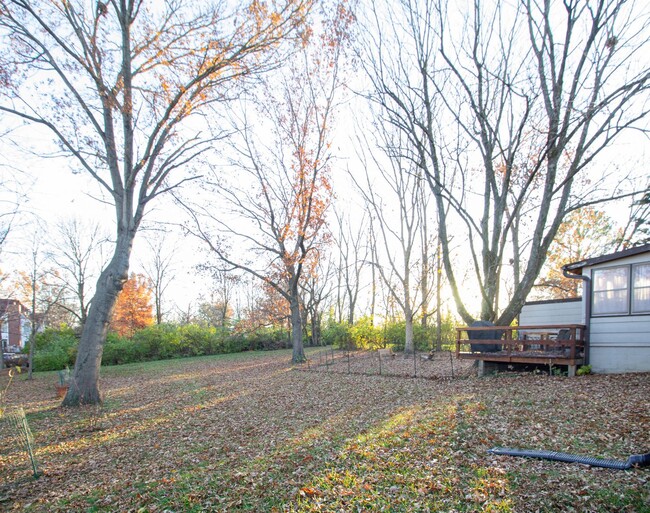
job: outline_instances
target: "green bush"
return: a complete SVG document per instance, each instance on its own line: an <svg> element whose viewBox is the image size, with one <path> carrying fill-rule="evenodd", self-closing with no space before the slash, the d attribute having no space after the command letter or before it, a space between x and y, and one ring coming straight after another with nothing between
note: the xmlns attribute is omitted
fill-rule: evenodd
<svg viewBox="0 0 650 513"><path fill-rule="evenodd" d="M285 327L268 327L245 333L237 333L228 328L217 328L198 325L186 325L162 324L150 326L138 331L130 338L121 337L114 333L109 333L103 352L102 364L109 365L173 358L237 352L252 350L272 350L290 347L289 332ZM330 320L323 325L321 339L323 344L341 348L376 349L380 347L390 347L396 351L403 351L405 335L405 321L390 322L379 326L373 325L370 317L362 317L352 326ZM34 368L39 371L58 370L74 365L78 343L78 337L75 331L66 325L57 329L49 328L36 335L36 349L34 359ZM417 320L414 324L415 347L420 351L427 351L435 344L436 332L435 325L424 329ZM453 345L455 338L455 323L450 314L443 319L442 334L443 346Z"/></svg>
<svg viewBox="0 0 650 513"><path fill-rule="evenodd" d="M351 344L351 337L348 324L343 322L341 323L330 321L323 327L321 334L321 339L324 345L331 345L340 349L347 349Z"/></svg>
<svg viewBox="0 0 650 513"><path fill-rule="evenodd" d="M286 329L278 327L264 327L246 335L249 342L249 350L272 350L290 347L289 333Z"/></svg>
<svg viewBox="0 0 650 513"><path fill-rule="evenodd" d="M49 350L37 351L34 353L33 360L33 365L34 371L45 371L60 370L70 365L74 364L74 359L71 360L67 352L61 348L54 348Z"/></svg>
<svg viewBox="0 0 650 513"><path fill-rule="evenodd" d="M131 339L132 343L139 346L138 352L142 355L142 359L147 360L156 360L182 356L181 345L181 334L178 326L170 324L161 324L149 326L134 333Z"/></svg>
<svg viewBox="0 0 650 513"><path fill-rule="evenodd" d="M34 371L41 371L58 370L74 365L76 357L78 342L77 336L72 328L65 325L57 329L53 328L47 328L42 332L36 334L35 339L35 348L33 360ZM29 352L29 345L24 349Z"/></svg>
<svg viewBox="0 0 650 513"><path fill-rule="evenodd" d="M148 359L145 346L141 344L134 343L134 341L125 337L120 336L115 333L109 333L104 347L102 361L103 365L116 365L141 361Z"/></svg>
<svg viewBox="0 0 650 513"><path fill-rule="evenodd" d="M579 376L583 376L591 374L592 370L592 366L590 365L583 365L577 370L576 374Z"/></svg>
<svg viewBox="0 0 650 513"><path fill-rule="evenodd" d="M250 343L248 339L245 334L238 333L234 333L229 335L224 339L223 348L223 353L232 353L248 351L250 348Z"/></svg>
<svg viewBox="0 0 650 513"><path fill-rule="evenodd" d="M205 327L192 324L179 327L180 342L179 347L180 356L197 356L209 354L219 354L223 345L221 336L214 327Z"/></svg>
<svg viewBox="0 0 650 513"><path fill-rule="evenodd" d="M381 329L374 326L370 317L366 316L361 318L356 322L349 329L350 340L352 347L362 349L376 349L383 346L383 340L381 336Z"/></svg>
<svg viewBox="0 0 650 513"><path fill-rule="evenodd" d="M48 327L35 335L35 350L48 350L61 345L69 346L72 341L73 345L77 343L77 335L73 329L64 324L57 328Z"/></svg>
<svg viewBox="0 0 650 513"><path fill-rule="evenodd" d="M382 336L384 341L383 346L390 347L395 351L403 351L405 346L406 334L405 336L406 326L405 321L399 321L386 323L382 330ZM414 343L416 351L428 351L432 349L435 343L435 327L429 326L424 328L419 320L414 320L413 325Z"/></svg>

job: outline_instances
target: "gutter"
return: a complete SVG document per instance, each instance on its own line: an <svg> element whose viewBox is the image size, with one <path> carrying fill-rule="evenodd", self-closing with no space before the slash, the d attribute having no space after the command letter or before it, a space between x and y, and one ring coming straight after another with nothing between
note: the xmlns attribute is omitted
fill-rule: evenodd
<svg viewBox="0 0 650 513"><path fill-rule="evenodd" d="M577 265L575 264L570 264L562 267L563 276L570 279L581 279L584 283L583 292L582 296L586 299L585 314L585 332L584 336L585 344L585 352L584 359L587 366L590 362L590 331L591 309L591 279L589 276L585 276L581 274L577 274L569 273L568 267Z"/></svg>

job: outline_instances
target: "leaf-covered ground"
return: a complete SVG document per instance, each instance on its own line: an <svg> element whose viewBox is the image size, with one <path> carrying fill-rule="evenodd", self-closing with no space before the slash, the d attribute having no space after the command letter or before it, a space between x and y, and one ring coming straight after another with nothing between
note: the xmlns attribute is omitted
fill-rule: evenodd
<svg viewBox="0 0 650 513"><path fill-rule="evenodd" d="M10 388L9 404L24 406L35 440L37 457L44 476L34 481L26 457L12 443L12 432L0 421L0 510L51 511L394 511L503 511L573 511L650 512L650 469L618 471L562 463L493 456L485 451L496 445L561 451L623 460L633 453L650 452L650 374L567 378L529 375L502 375L481 379L431 380L307 372L289 366L290 353L279 351L128 365L102 369L102 387L108 396L103 409L60 409L54 395L55 373L36 374L32 383L21 377Z"/></svg>

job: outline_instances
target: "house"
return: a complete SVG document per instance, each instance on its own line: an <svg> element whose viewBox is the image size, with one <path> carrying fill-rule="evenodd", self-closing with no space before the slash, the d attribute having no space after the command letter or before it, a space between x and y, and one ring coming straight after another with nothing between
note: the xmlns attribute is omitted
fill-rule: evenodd
<svg viewBox="0 0 650 513"><path fill-rule="evenodd" d="M20 301L12 299L0 299L0 334L1 338L2 352L20 352L31 335L31 324L30 317L31 313Z"/></svg>
<svg viewBox="0 0 650 513"><path fill-rule="evenodd" d="M592 371L598 373L650 372L650 243L618 252L565 265L563 269L565 276L583 280L584 284L579 323L587 325L586 360L592 367Z"/></svg>
<svg viewBox="0 0 650 513"><path fill-rule="evenodd" d="M586 325L585 362L591 365L594 373L650 372L650 243L618 252L565 265L562 270L566 276L582 280L584 284L582 298L563 300L539 301L526 303L522 309L518 324L554 324L560 322Z"/></svg>
<svg viewBox="0 0 650 513"><path fill-rule="evenodd" d="M583 298L529 302L523 306L517 326L486 326L479 323L470 327L458 328L456 351L457 357L476 360L479 364L479 376L490 366L518 363L567 367L569 375L573 375L579 365L590 364L594 373L650 372L650 243L614 253L567 264L563 268L564 276L583 281Z"/></svg>

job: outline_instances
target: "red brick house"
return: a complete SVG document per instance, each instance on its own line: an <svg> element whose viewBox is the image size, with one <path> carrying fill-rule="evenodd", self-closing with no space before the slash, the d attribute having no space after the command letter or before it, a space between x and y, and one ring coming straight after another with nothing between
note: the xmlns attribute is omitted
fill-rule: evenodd
<svg viewBox="0 0 650 513"><path fill-rule="evenodd" d="M4 352L19 352L25 345L31 334L31 326L30 317L31 313L20 301L13 299L0 299L0 331L2 350Z"/></svg>

